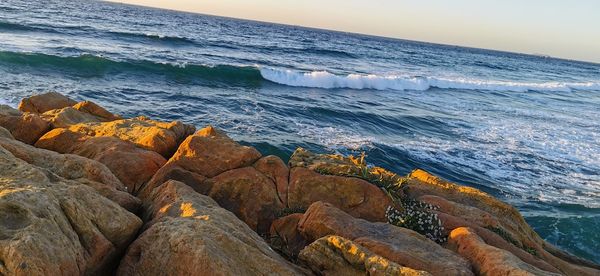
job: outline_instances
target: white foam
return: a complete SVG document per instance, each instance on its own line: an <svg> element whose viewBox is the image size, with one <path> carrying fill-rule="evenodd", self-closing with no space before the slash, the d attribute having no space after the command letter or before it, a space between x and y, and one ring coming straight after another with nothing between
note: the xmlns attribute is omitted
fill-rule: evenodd
<svg viewBox="0 0 600 276"><path fill-rule="evenodd" d="M412 90L423 91L434 87L438 88L451 89L479 90L520 92L533 91L546 91L569 92L573 89L600 90L600 82L587 82L577 83L555 82L538 83L494 81L459 78L416 77L404 76L391 76L363 75L353 74L341 76L324 71L302 72L290 70L280 70L271 68L259 67L260 71L263 78L273 82L290 86L320 88L328 89L341 88L387 90Z"/></svg>

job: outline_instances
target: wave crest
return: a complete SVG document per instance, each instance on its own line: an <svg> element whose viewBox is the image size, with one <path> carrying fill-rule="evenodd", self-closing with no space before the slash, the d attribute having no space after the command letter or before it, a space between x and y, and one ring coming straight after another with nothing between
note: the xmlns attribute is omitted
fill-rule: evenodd
<svg viewBox="0 0 600 276"><path fill-rule="evenodd" d="M280 70L269 68L260 68L262 77L272 82L292 86L331 89L339 88L362 89L387 90L396 90L400 91L409 90L425 91L431 88L499 91L521 92L532 91L545 91L568 92L575 90L600 90L600 82L567 83L563 82L530 83L520 82L491 81L462 78L451 79L447 78L424 77L391 76L363 75L353 74L342 76L329 73L325 71L299 72L291 70Z"/></svg>

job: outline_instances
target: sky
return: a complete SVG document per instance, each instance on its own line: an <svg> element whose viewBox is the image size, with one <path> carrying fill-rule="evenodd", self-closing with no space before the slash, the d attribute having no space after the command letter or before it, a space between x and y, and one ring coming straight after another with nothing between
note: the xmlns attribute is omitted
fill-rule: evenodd
<svg viewBox="0 0 600 276"><path fill-rule="evenodd" d="M201 0L117 0L111 2L118 2L207 14L287 24L351 32L429 42L552 56L562 58L600 62L600 0L397 0Z"/></svg>

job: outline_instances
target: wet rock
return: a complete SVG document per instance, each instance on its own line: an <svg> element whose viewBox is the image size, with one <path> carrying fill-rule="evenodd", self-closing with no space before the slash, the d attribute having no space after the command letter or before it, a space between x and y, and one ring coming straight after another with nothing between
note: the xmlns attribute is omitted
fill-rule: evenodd
<svg viewBox="0 0 600 276"><path fill-rule="evenodd" d="M55 92L50 92L41 94L22 99L19 104L18 109L24 112L39 113L43 113L55 109L60 109L66 107L70 107L78 103L77 102L59 93Z"/></svg>
<svg viewBox="0 0 600 276"><path fill-rule="evenodd" d="M63 178L45 169L27 163L0 146L0 222L0 273L4 275L106 275L112 272L119 257L136 234L141 224L141 220L115 203L99 194L93 189L76 181Z"/></svg>
<svg viewBox="0 0 600 276"><path fill-rule="evenodd" d="M429 272L434 275L472 275L470 264L461 257L419 234L411 230L391 225L387 223L369 222L365 220L355 218L328 203L316 202L311 205L298 225L298 229L307 240L312 241L328 235L337 235L353 241L374 253L400 265Z"/></svg>
<svg viewBox="0 0 600 276"><path fill-rule="evenodd" d="M347 239L337 236L327 236L317 240L304 249L303 249L298 258L318 275L407 275L421 276L430 275L430 273L401 266L369 251L369 250Z"/></svg>
<svg viewBox="0 0 600 276"><path fill-rule="evenodd" d="M286 261L271 249L257 234L230 212L222 208L211 198L196 193L191 187L176 181L169 181L153 191L147 202L147 214L150 219L147 228L131 246L121 262L117 275L302 275L301 270Z"/></svg>
<svg viewBox="0 0 600 276"><path fill-rule="evenodd" d="M461 227L453 230L449 237L449 244L455 247L458 253L470 261L475 272L479 275L560 275L562 274L544 271L524 262L509 252L486 244L472 229Z"/></svg>

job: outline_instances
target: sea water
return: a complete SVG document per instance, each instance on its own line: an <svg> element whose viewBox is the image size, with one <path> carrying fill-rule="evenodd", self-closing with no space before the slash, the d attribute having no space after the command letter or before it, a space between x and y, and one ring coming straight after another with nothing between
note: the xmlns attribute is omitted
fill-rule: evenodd
<svg viewBox="0 0 600 276"><path fill-rule="evenodd" d="M0 103L16 106L20 99L33 93L55 90L79 100L91 100L125 116L145 115L162 120L180 120L201 127L211 124L224 130L235 139L256 147L265 154L274 154L286 159L299 146L318 152L366 153L369 162L402 174L421 168L452 181L481 189L517 207L538 233L546 240L581 257L600 262L600 103L600 65L538 56L442 45L249 21L91 1L28 1L2 0L0 4Z"/></svg>

